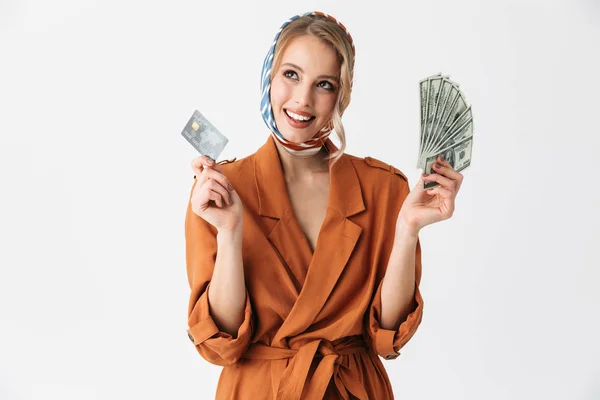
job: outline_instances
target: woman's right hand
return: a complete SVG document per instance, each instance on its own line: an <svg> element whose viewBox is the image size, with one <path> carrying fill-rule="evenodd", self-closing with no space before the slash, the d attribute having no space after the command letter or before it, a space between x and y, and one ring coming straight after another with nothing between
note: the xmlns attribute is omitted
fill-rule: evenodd
<svg viewBox="0 0 600 400"><path fill-rule="evenodd" d="M192 160L191 165L197 180L191 198L191 209L199 216L215 227L219 231L234 231L242 228L243 217L242 213L243 209L241 200L226 177L222 174L220 166L214 162L207 156L200 156Z"/></svg>

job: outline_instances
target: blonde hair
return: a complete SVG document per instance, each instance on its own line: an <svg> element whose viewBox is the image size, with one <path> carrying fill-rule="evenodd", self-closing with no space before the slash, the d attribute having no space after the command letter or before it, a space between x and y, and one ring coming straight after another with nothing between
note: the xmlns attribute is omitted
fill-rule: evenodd
<svg viewBox="0 0 600 400"><path fill-rule="evenodd" d="M355 59L352 44L345 31L335 22L326 17L318 15L306 15L296 19L287 25L280 34L275 47L271 80L279 67L283 51L294 38L306 35L312 35L331 45L336 52L341 65L340 74L340 85L333 114L330 122L341 143L338 151L328 155L327 159L333 158L333 164L341 157L346 147L346 141L345 132L341 118L350 101L351 96L352 74Z"/></svg>

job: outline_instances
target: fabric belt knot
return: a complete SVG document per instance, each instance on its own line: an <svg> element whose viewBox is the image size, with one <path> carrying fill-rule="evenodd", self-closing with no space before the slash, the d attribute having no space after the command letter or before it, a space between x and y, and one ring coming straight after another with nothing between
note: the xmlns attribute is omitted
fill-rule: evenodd
<svg viewBox="0 0 600 400"><path fill-rule="evenodd" d="M252 343L242 358L256 359L282 360L291 359L288 364L283 370L279 384L275 391L277 400L299 400L304 392L304 399L323 399L332 376L339 395L346 400L350 400L349 393L361 400L368 400L367 394L355 372L350 369L348 355L368 351L367 345L361 335L353 335L331 341L324 339L318 339L307 342L297 349L279 348L257 343ZM309 372L313 359L319 359L318 364L312 376L307 380Z"/></svg>

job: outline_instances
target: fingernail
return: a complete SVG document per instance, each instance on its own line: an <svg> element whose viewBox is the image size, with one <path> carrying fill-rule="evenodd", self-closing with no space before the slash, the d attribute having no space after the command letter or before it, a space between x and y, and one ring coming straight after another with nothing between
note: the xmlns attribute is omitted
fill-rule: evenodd
<svg viewBox="0 0 600 400"><path fill-rule="evenodd" d="M209 162L207 163L211 165L215 163L214 162L212 159L208 158L207 162Z"/></svg>
<svg viewBox="0 0 600 400"><path fill-rule="evenodd" d="M233 188L231 184L228 184L228 188L231 192L233 189Z"/></svg>

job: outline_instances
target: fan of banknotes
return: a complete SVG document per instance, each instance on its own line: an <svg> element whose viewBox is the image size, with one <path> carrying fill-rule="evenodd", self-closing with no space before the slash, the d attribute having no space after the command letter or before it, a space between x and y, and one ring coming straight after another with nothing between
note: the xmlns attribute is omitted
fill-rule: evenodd
<svg viewBox="0 0 600 400"><path fill-rule="evenodd" d="M419 154L417 168L422 168L425 174L436 173L432 169L432 165L440 154L452 165L455 170L459 172L470 166L473 138L473 124L471 106L467 104L464 94L459 90L459 85L449 79L449 76L439 73L420 81L421 129ZM440 185L436 182L424 182L424 188L428 189Z"/></svg>

